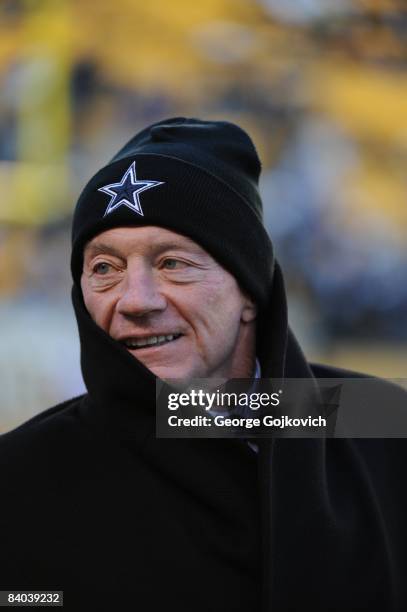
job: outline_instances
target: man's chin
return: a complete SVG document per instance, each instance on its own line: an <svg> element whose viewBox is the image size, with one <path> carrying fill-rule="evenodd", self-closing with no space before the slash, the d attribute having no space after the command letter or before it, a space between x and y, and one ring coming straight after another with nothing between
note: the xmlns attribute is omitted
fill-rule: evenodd
<svg viewBox="0 0 407 612"><path fill-rule="evenodd" d="M206 377L203 373L199 374L196 372L188 372L176 370L170 368L166 369L157 369L150 369L161 381L178 391L184 391L188 392L193 389L198 390L202 390L205 392L211 392L218 388L222 387L227 382L227 378L213 377Z"/></svg>
<svg viewBox="0 0 407 612"><path fill-rule="evenodd" d="M192 374L181 369L172 367L159 366L149 368L155 376L164 382L174 387L180 387L184 388L193 378Z"/></svg>
<svg viewBox="0 0 407 612"><path fill-rule="evenodd" d="M156 363L157 359L150 359L148 355L142 355L141 351L133 350L129 350L130 353L158 378L172 386L178 385L184 387L195 377L193 372L189 369L186 369L184 363L176 367L174 364ZM183 362L187 361L183 358Z"/></svg>
<svg viewBox="0 0 407 612"><path fill-rule="evenodd" d="M207 371L198 363L193 363L191 358L186 355L180 355L176 361L173 354L168 356L164 355L162 351L149 349L128 349L130 353L158 378L170 386L180 390L196 386L210 390L225 383L227 379L208 375ZM174 361L180 362L175 365Z"/></svg>

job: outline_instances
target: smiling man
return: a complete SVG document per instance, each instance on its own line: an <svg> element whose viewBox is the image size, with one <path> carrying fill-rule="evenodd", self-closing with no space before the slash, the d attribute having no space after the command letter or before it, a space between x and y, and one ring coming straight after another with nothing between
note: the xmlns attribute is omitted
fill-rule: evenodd
<svg viewBox="0 0 407 612"><path fill-rule="evenodd" d="M160 227L145 226L136 228L130 227L112 229L102 233L88 243L85 249L81 288L86 308L96 323L113 338L125 346L133 355L159 378L188 380L194 378L224 377L229 378L249 378L253 373L255 358L255 328L256 306L253 300L242 292L233 276L229 273L201 247L186 237Z"/></svg>
<svg viewBox="0 0 407 612"><path fill-rule="evenodd" d="M262 221L262 205L258 189L260 161L249 135L232 123L175 118L156 123L136 135L86 185L75 208L72 236L73 301L81 342L81 365L87 393L48 410L1 438L0 449L2 500L0 515L0 591L64 591L64 608L71 611L116 610L203 612L375 611L398 612L407 609L405 581L407 541L405 523L407 508L403 471L407 456L405 440L258 439L256 446L240 439L160 439L155 432L156 382L168 378L184 381L199 377L248 378L251 386L255 377L308 379L317 388L317 377L340 378L354 374L308 363L288 326L285 291L281 271Z"/></svg>

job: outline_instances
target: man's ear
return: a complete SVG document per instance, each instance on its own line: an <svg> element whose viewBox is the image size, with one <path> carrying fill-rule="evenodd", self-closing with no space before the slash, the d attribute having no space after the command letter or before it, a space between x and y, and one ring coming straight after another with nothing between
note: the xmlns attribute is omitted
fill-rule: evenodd
<svg viewBox="0 0 407 612"><path fill-rule="evenodd" d="M245 294L244 298L244 302L241 316L241 320L246 323L248 323L256 319L258 310L256 304L252 298Z"/></svg>

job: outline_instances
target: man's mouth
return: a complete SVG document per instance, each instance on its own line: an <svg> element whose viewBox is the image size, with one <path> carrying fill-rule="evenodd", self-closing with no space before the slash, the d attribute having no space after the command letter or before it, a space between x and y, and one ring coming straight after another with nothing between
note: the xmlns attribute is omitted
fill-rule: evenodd
<svg viewBox="0 0 407 612"><path fill-rule="evenodd" d="M178 333L179 334L156 335L143 338L137 338L131 337L127 338L122 341L126 348L133 350L149 347L159 347L174 341L178 339L182 334Z"/></svg>

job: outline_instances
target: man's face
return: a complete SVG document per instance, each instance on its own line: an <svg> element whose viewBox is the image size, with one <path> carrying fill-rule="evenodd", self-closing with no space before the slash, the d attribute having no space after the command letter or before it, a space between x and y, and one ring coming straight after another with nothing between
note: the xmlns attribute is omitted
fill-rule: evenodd
<svg viewBox="0 0 407 612"><path fill-rule="evenodd" d="M123 344L135 357L160 378L188 380L192 378L221 377L242 377L251 375L254 356L254 331L256 308L251 299L241 291L235 279L202 248L189 238L157 226L115 228L101 233L86 245L81 286L86 308L96 323L113 338Z"/></svg>

